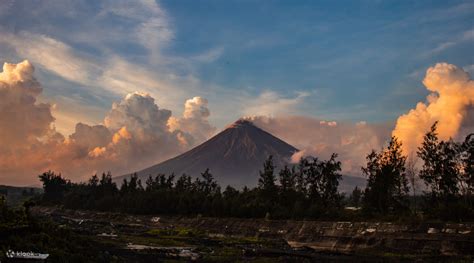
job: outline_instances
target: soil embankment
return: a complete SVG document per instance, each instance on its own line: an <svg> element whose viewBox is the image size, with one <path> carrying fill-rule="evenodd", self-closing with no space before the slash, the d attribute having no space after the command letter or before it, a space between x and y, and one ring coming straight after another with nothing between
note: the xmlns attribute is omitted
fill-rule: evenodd
<svg viewBox="0 0 474 263"><path fill-rule="evenodd" d="M273 238L283 238L293 247L308 247L316 250L352 253L368 250L377 250L392 253L420 254L449 256L456 255L469 255L474 253L474 224L470 223L463 224L449 223L435 223L403 224L368 222L330 222L308 221L288 221L274 220L268 221L257 219L231 219L209 218L176 218L172 220L176 225L204 229L213 234L255 236Z"/></svg>
<svg viewBox="0 0 474 263"><path fill-rule="evenodd" d="M451 223L425 223L409 224L366 222L332 222L223 218L190 217L170 216L144 216L69 210L41 207L34 207L31 212L36 216L47 217L58 223L69 225L85 234L91 234L103 239L120 239L121 236L134 237L134 241L139 241L138 236L147 236L146 242L138 245L150 246L157 242L154 238L158 238L171 230L179 237L178 241L186 245L193 240L195 246L200 246L200 242L216 243L227 245L232 237L232 245L238 240L254 241L259 240L252 246L239 246L237 250L249 254L255 253L300 255L310 257L324 253L342 256L354 255L371 258L381 256L391 258L406 259L410 260L423 258L433 262L443 258L448 259L472 260L474 253L474 223L459 224ZM262 242L271 239L271 243ZM149 235L157 232L156 236ZM265 244L272 244L266 248Z"/></svg>

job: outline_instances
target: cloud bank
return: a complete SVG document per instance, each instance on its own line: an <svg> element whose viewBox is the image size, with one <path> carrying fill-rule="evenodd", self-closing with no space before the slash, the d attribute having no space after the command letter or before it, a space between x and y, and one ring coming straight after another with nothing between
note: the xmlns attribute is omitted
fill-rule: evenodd
<svg viewBox="0 0 474 263"><path fill-rule="evenodd" d="M170 110L160 108L153 97L146 93L135 92L126 95L121 101L113 103L112 107L100 125L76 124L74 132L66 138L55 130L51 105L35 102L42 91L41 85L34 77L34 68L28 60L18 64L5 63L0 78L0 139L0 182L5 181L15 184L24 184L34 182L38 173L51 169L62 172L74 180L81 180L97 172L110 171L116 175L137 170L174 156L207 139L216 129L206 120L210 115L206 98L196 97L186 101L183 117L173 117Z"/></svg>
<svg viewBox="0 0 474 263"><path fill-rule="evenodd" d="M346 121L340 122L322 120L317 118L300 116L272 117L255 116L250 118L257 126L271 133L301 150L292 156L292 161L297 162L301 157L310 155L322 158L329 158L332 153L339 153L339 158L343 164L343 172L347 174L356 175L360 175L360 167L364 164L366 154L373 149L380 149L390 134L391 128L389 124L369 124L365 122L359 122L355 123Z"/></svg>

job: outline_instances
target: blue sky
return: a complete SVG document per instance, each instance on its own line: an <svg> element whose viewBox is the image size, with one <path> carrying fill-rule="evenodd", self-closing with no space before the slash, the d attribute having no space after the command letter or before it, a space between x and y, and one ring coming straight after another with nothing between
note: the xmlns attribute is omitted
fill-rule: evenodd
<svg viewBox="0 0 474 263"><path fill-rule="evenodd" d="M37 75L44 88L42 100L56 104L55 115L58 129L66 133L71 132L76 122L100 123L113 102L121 99L127 92L140 91L151 93L160 107L169 109L178 115L182 113L185 100L197 96L208 98L212 124L222 127L243 115L305 115L323 119L377 122L394 122L399 115L408 111L419 101L423 101L428 93L421 82L427 68L438 62L448 62L474 72L474 3L470 1L179 1L161 1L157 3L145 1L7 1L0 3L0 60L17 63L27 58L37 67Z"/></svg>

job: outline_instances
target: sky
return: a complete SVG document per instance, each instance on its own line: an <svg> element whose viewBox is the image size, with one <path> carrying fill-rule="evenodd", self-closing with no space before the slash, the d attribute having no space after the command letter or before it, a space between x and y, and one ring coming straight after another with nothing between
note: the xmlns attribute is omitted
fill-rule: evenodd
<svg viewBox="0 0 474 263"><path fill-rule="evenodd" d="M87 173L110 169L118 173L132 170L173 156L203 141L242 116L254 118L257 123L298 147L314 154L329 155L327 151L343 149L347 172L356 174L364 157L360 152L379 147L393 134L407 139L407 153L415 148L420 137L410 123L419 121L420 111L428 114L419 130L424 131L431 121L443 119L441 136L454 137L469 130L470 117L472 76L474 72L474 3L470 1L221 1L85 1L59 0L27 1L1 0L0 5L0 61L21 65L10 69L11 75L4 74L4 100L0 114L12 127L3 132L4 148L0 147L0 164L4 164L0 183L26 184L34 181L34 173L49 167L68 171L58 163L75 161L82 168L84 157L91 169L78 172L72 177L80 179ZM332 143L299 140L298 136L287 131L296 120L313 127L309 135ZM127 162L115 169L107 168L133 156L146 156L146 161L131 164ZM33 160L13 161L20 152L20 140L25 144L24 152L32 155ZM38 127L25 128L25 120L42 119ZM447 106L460 118L454 120L442 115ZM17 94L28 94L29 110ZM85 131L94 133L81 142L79 134ZM39 153L49 155L46 161L35 160ZM142 148L152 144L159 150L151 152ZM445 97L437 106L432 96ZM342 127L336 133L324 127ZM91 160L109 154L106 161ZM127 140L128 144L119 146L119 139ZM16 105L24 111L15 112L12 105ZM446 84L438 78L454 80ZM90 138L96 136L98 141L91 144ZM437 83L451 87L446 91ZM17 141L10 138L22 135ZM63 155L52 154L53 149ZM8 99L16 98L15 104ZM44 112L41 118L35 115Z"/></svg>

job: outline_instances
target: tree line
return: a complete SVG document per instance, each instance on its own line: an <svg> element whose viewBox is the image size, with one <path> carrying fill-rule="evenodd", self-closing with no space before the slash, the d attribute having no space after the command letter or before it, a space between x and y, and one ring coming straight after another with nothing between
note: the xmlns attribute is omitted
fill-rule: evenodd
<svg viewBox="0 0 474 263"><path fill-rule="evenodd" d="M245 187L239 190L229 185L222 190L209 169L201 173L200 177L194 179L186 173L180 176L160 174L148 177L143 183L136 174L124 180L120 187L115 184L110 173L92 176L87 182L73 183L50 170L39 176L45 190L41 202L45 204L61 205L71 209L85 209L142 214L171 214L228 217L294 219L326 219L381 218L386 217L391 218L410 217L414 215L443 220L464 220L473 219L474 159L474 134L468 135L463 142L445 141L438 140L435 123L424 137L423 144L418 148L417 157L423 162L419 169L412 160L403 155L401 143L396 137L392 137L387 147L378 152L373 150L366 157L367 163L361 170L367 178L366 189L355 188L351 195L347 197L337 191L341 178L341 162L337 160L337 154L333 154L328 160L321 160L315 157L304 157L295 165L285 166L277 172L271 155L264 163L258 178L258 186L251 188ZM421 204L412 205L419 198L410 196L410 185L413 195L416 190L416 178L421 179L426 185L426 189L421 196ZM357 207L354 211L349 211L343 207L351 205ZM420 207L422 211L417 211L415 207Z"/></svg>
<svg viewBox="0 0 474 263"><path fill-rule="evenodd" d="M149 176L144 184L135 174L128 179L124 179L120 187L115 184L110 173L104 174L100 177L94 175L85 183L73 183L52 171L46 172L39 176L44 186L44 192L41 202L45 204L59 204L71 209L86 209L144 214L172 214L193 215L200 214L208 216L245 217L300 218L307 217L314 218L334 216L342 207L342 197L337 190L341 176L341 163L336 160L337 155L333 154L329 160L324 161L311 157L301 159L298 165L292 167L286 166L277 173L271 155L265 162L259 174L258 186L254 188L245 187L240 190L228 185L223 191L208 169L201 173L200 177L195 179L188 175L184 174L180 176L160 174L154 177Z"/></svg>

